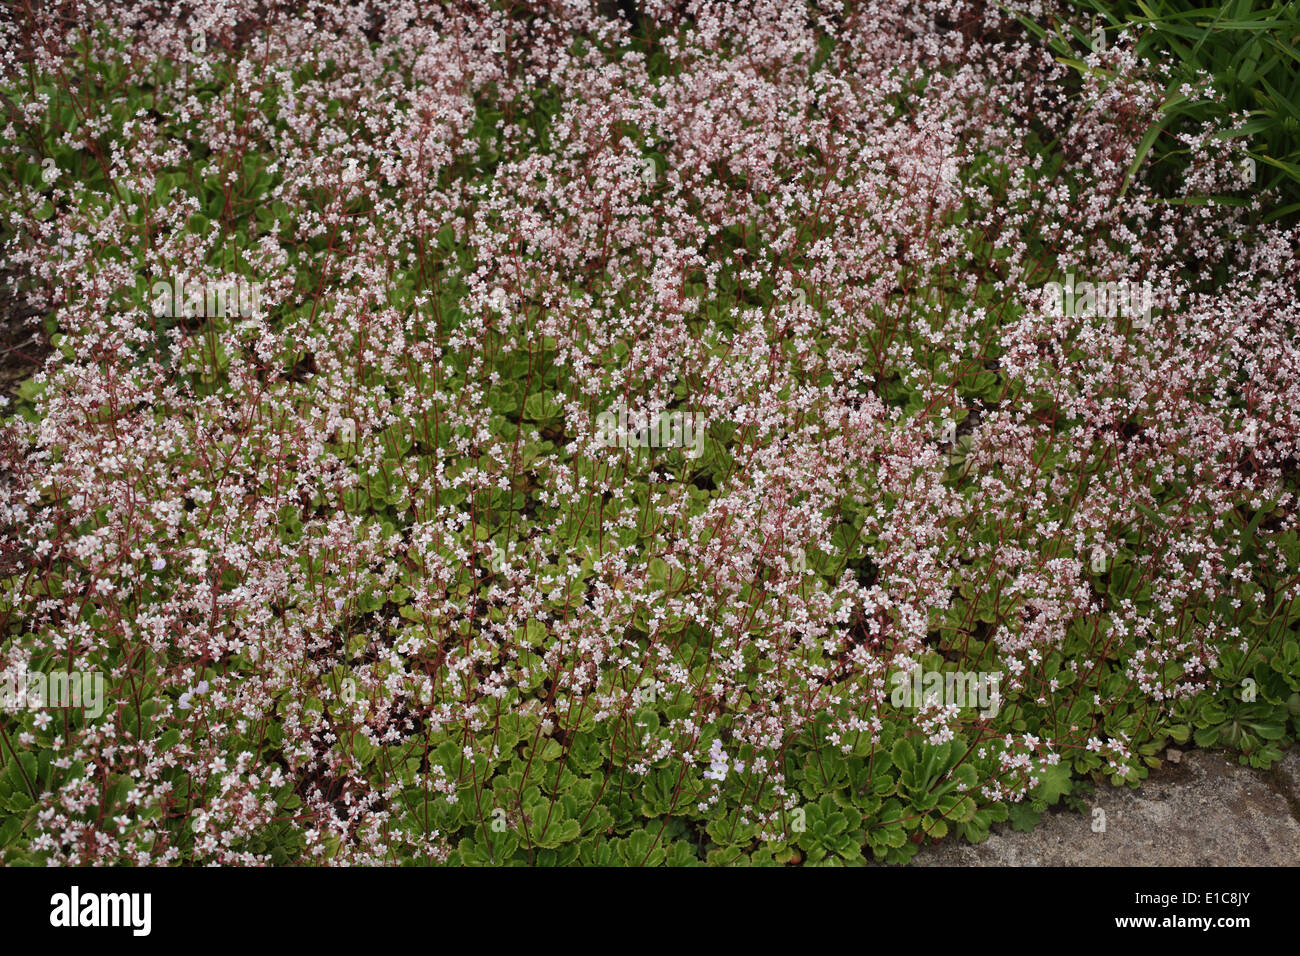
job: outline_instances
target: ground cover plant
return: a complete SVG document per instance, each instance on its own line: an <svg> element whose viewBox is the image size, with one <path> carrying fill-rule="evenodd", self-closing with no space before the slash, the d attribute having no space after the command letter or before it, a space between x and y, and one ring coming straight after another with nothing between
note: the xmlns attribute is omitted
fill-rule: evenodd
<svg viewBox="0 0 1300 956"><path fill-rule="evenodd" d="M1049 3L915 2L253 2L10 4L2 26L0 162L9 389L0 432L0 861L11 864L904 864L930 839L982 840L998 821L1027 828L1052 805L1083 809L1095 782L1139 783L1170 743L1223 747L1266 767L1296 738L1300 701L1298 258L1285 167L1263 163L1253 108L1153 51L1140 22L1095 41L1089 14Z"/></svg>

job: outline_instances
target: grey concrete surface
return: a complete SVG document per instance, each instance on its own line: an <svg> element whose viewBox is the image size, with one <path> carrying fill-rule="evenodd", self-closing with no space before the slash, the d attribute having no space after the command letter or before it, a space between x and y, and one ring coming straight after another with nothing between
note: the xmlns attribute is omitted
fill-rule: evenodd
<svg viewBox="0 0 1300 956"><path fill-rule="evenodd" d="M921 849L911 866L1300 866L1300 747L1292 747L1278 764L1266 772L1240 765L1230 755L1198 750L1173 753L1136 789L1099 785L1089 800L1089 813L1081 815L1059 807L1047 812L1032 832L1014 832L1008 823L995 825L987 841L977 845L950 840ZM1104 811L1104 832L1093 831L1102 818L1092 812L1096 807Z"/></svg>

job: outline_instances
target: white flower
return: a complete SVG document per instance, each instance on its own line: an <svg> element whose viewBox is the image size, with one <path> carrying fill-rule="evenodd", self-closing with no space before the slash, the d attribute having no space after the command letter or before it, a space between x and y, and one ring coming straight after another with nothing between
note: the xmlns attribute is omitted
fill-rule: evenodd
<svg viewBox="0 0 1300 956"><path fill-rule="evenodd" d="M704 772L703 778L722 782L726 777L728 772L728 757L722 749L720 741L716 739L712 743L709 756L711 761L710 769Z"/></svg>

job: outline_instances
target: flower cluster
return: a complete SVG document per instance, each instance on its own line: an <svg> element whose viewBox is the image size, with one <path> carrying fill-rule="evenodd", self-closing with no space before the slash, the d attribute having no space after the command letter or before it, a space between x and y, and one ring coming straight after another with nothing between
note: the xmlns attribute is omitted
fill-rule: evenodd
<svg viewBox="0 0 1300 956"><path fill-rule="evenodd" d="M1193 130L1185 196L1162 196L1131 171L1166 88L1121 39L1075 74L998 5L951 0L643 2L632 20L603 3L380 3L322 0L295 11L248 0L172 5L124 0L8 13L0 26L6 301L45 324L49 345L5 409L0 450L0 665L102 671L109 687L103 716L0 714L12 792L0 792L0 854L57 862L346 863L735 859L742 853L908 859L917 840L959 827L972 839L1061 768L1136 776L1170 729L1270 656L1300 611L1295 500L1300 463L1300 267L1296 230L1262 220L1264 193L1234 205L1186 201L1239 179L1236 141ZM918 669L1002 674L997 708L891 706L891 677ZM1143 291L1144 321L1052 301L1073 276ZM155 308L154 286L179 276L193 289L256 289L246 308ZM634 423L665 421L658 438L610 439L610 408Z"/></svg>

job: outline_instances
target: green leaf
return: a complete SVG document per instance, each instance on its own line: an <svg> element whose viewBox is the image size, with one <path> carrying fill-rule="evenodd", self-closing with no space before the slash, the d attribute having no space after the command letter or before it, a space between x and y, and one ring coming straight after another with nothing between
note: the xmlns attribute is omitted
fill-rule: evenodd
<svg viewBox="0 0 1300 956"><path fill-rule="evenodd" d="M1031 792L1035 799L1041 800L1049 806L1055 805L1062 796L1069 793L1073 786L1069 764L1064 762L1046 767L1038 777L1038 783Z"/></svg>

